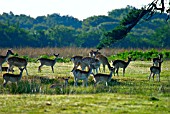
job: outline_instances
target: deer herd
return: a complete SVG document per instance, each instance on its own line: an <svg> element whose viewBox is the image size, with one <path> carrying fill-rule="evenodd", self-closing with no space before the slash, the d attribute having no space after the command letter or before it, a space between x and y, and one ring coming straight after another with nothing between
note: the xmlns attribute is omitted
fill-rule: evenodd
<svg viewBox="0 0 170 114"><path fill-rule="evenodd" d="M74 77L74 86L77 86L78 81L81 80L83 81L83 85L86 86L88 85L88 79L91 74L92 74L94 82L95 82L95 87L98 83L103 82L105 82L106 86L108 86L108 82L111 81L113 73L115 77L115 73L119 76L118 71L119 73L119 68L122 68L123 70L123 76L125 75L125 71L127 67L132 60L131 57L128 57L128 61L118 60L111 61L112 67L110 64L106 56L105 56L98 51L91 50L88 57L78 56L74 56L70 58L70 60L73 64L74 65L72 71L71 71ZM23 70L26 70L26 74L28 75L27 66L28 63L26 59L17 57L15 56L9 56L15 54L9 49L6 54L5 56L0 55L0 72L4 71L8 72L6 73L3 74L3 79L4 81L3 86L5 87L8 82L15 82L17 83L22 77ZM154 78L155 74L157 74L157 81L160 81L161 65L163 61L163 57L160 53L158 58L153 58L153 66L150 67L150 74L148 78L150 80L151 76L152 77L154 81ZM50 66L51 66L52 71L54 74L54 68L53 68L59 56L59 54L54 54L55 58L54 60L43 58L38 58L40 59L36 60L40 62L40 66L38 68L38 72L41 72L41 68L43 65ZM14 70L13 69L14 66L19 68L20 72L20 74L13 74ZM65 84L63 85L67 86L68 85L68 81L70 77L68 78L63 78L63 79L65 82ZM105 66L107 66L110 72L111 73L107 74L105 72ZM7 62L8 66L9 67L2 67L3 62L4 63ZM55 88L57 84L53 84L51 87L51 88ZM103 69L102 71L101 71L100 66L101 64ZM99 71L103 73L98 73ZM11 72L13 73L9 73L9 72ZM88 70L85 69L87 68Z"/></svg>

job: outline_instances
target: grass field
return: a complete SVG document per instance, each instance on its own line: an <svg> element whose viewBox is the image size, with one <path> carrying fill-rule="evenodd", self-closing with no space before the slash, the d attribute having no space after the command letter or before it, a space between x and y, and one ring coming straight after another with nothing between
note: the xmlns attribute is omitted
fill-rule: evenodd
<svg viewBox="0 0 170 114"><path fill-rule="evenodd" d="M1 85L0 88L0 113L50 113L54 114L55 113L114 113L147 113L166 114L170 113L170 61L165 60L162 65L161 79L160 83L156 81L156 76L154 81L152 80L148 81L148 77L150 73L149 69L152 65L152 61L132 61L129 65L126 70L125 77L122 76L122 70L118 71L120 76L113 76L111 82L110 81L107 88L103 82L95 87L93 85L92 76L90 76L88 83L88 87L83 87L81 80L78 87L73 87L73 76L70 71L71 71L73 67L72 63L56 63L55 68L54 66L55 73L52 73L51 68L46 66L42 67L42 72L38 73L39 62L35 63L32 62L28 63L28 70L29 76L26 76L25 70L22 79L16 86L16 84L8 83L6 88L3 88L2 85L3 81L1 75L0 80ZM54 89L50 89L50 85L56 82L60 82L62 84L61 80L59 81L57 77L67 77L71 75L71 79L69 81L69 86L66 88L59 87ZM36 77L48 77L47 81L43 82ZM15 73L16 74L20 73L18 69L14 67ZM109 73L108 68L106 73ZM6 64L3 65L6 66Z"/></svg>

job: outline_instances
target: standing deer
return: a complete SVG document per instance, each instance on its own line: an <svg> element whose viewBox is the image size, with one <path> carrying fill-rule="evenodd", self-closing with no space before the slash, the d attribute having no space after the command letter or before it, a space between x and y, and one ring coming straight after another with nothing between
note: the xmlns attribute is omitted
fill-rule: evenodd
<svg viewBox="0 0 170 114"><path fill-rule="evenodd" d="M161 69L161 65L163 61L161 59L159 62L158 60L159 66L154 66L150 67L150 72L151 70L150 76L147 78L150 80L151 75L153 78L154 81L154 76L155 74L159 75L157 77L157 81L160 81L160 77ZM153 74L153 75L152 75L152 74Z"/></svg>
<svg viewBox="0 0 170 114"><path fill-rule="evenodd" d="M128 56L128 61L126 62L121 60L117 60L113 61L112 62L113 65L116 70L117 76L119 76L118 72L119 68L123 68L123 75L124 77L126 67L128 66L131 60L130 56L129 58Z"/></svg>
<svg viewBox="0 0 170 114"><path fill-rule="evenodd" d="M89 53L89 57L95 58L97 56L95 55L101 54L98 50L96 51L91 50Z"/></svg>
<svg viewBox="0 0 170 114"><path fill-rule="evenodd" d="M10 50L8 50L6 54L6 56L1 56L0 54L0 70L2 73L2 64L7 61L7 60L9 56L10 55L14 55L14 53Z"/></svg>
<svg viewBox="0 0 170 114"><path fill-rule="evenodd" d="M83 57L81 56L75 56L71 58L70 61L72 61L74 65L74 67L78 65L79 61L80 63Z"/></svg>
<svg viewBox="0 0 170 114"><path fill-rule="evenodd" d="M79 80L83 80L84 87L86 85L87 87L88 78L92 72L92 70L90 67L88 71L83 71L76 68L78 67L74 67L72 71L71 72L73 73L74 77L74 86L77 86L77 83Z"/></svg>
<svg viewBox="0 0 170 114"><path fill-rule="evenodd" d="M163 57L163 55L161 54L157 55L160 57L154 58L153 59L153 66L158 66L160 60L161 61Z"/></svg>
<svg viewBox="0 0 170 114"><path fill-rule="evenodd" d="M17 57L12 57L8 58L7 62L9 65L7 72L9 72L11 68L12 70L14 66L18 67L19 68L24 67L25 71L26 69L26 73L28 76L27 65L28 63L26 59Z"/></svg>
<svg viewBox="0 0 170 114"><path fill-rule="evenodd" d="M107 58L108 57L103 56L105 55L99 54L97 56L96 54L96 59L98 59L103 66L103 72L105 72L105 65L107 65L109 70L111 69L111 67Z"/></svg>
<svg viewBox="0 0 170 114"><path fill-rule="evenodd" d="M59 55L58 53L57 55L55 54L54 53L55 59L53 60L45 58L41 58L37 60L39 60L41 64L38 69L39 72L41 72L41 68L43 65L50 66L51 66L53 74L54 72L54 68L53 67L57 61L57 59Z"/></svg>
<svg viewBox="0 0 170 114"><path fill-rule="evenodd" d="M4 81L3 86L5 87L8 82L8 81L13 82L17 82L17 84L20 79L21 81L22 75L24 68L19 68L20 70L20 74L16 75L18 74L11 74L7 73L3 74L3 77Z"/></svg>
<svg viewBox="0 0 170 114"><path fill-rule="evenodd" d="M104 81L106 84L106 86L108 86L108 82L111 81L112 75L113 71L114 73L115 68L110 68L110 74L109 75L107 74L100 74L102 73L95 74L91 73L93 74L93 79L95 83L95 86L100 82Z"/></svg>

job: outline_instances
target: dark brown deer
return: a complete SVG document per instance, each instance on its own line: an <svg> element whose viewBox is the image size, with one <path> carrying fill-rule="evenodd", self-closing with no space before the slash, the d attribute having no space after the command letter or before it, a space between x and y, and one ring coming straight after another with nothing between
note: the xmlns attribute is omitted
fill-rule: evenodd
<svg viewBox="0 0 170 114"><path fill-rule="evenodd" d="M95 74L91 73L93 74L93 79L95 83L95 87L99 82L103 82L103 80L106 84L106 86L108 86L108 82L111 81L112 75L115 69L116 68L110 68L110 74L100 74L102 73Z"/></svg>
<svg viewBox="0 0 170 114"><path fill-rule="evenodd" d="M24 68L19 68L20 70L20 74L11 74L7 73L3 74L3 77L4 81L3 86L5 87L8 82L8 81L13 82L19 83L17 82L20 81L22 77L22 75Z"/></svg>
<svg viewBox="0 0 170 114"><path fill-rule="evenodd" d="M154 81L154 77L156 73L158 76L157 77L157 81L160 81L160 77L161 69L161 65L163 61L161 59L159 62L158 60L159 66L154 66L150 67L150 73L151 71L149 78L148 76L149 81L152 75L153 79Z"/></svg>
<svg viewBox="0 0 170 114"><path fill-rule="evenodd" d="M17 57L9 57L7 61L7 62L9 65L7 72L9 72L11 68L12 70L14 66L18 67L19 68L24 67L25 71L26 69L26 73L28 76L27 65L28 63L26 59Z"/></svg>
<svg viewBox="0 0 170 114"><path fill-rule="evenodd" d="M5 56L0 55L0 72L2 72L2 64L5 63L10 55L14 55L14 53L10 50L8 50Z"/></svg>
<svg viewBox="0 0 170 114"><path fill-rule="evenodd" d="M123 68L123 77L125 73L125 70L129 64L131 60L130 56L129 58L128 56L128 61L126 62L122 60L118 60L112 61L112 63L116 71L117 75L118 77L119 75L118 73L119 69L119 68Z"/></svg>
<svg viewBox="0 0 170 114"><path fill-rule="evenodd" d="M51 66L52 71L54 74L54 68L53 67L57 61L57 59L59 55L60 54L54 54L55 58L56 59L50 60L52 59L43 58L37 59L39 60L41 64L38 69L39 72L41 72L41 67L44 66L42 65Z"/></svg>

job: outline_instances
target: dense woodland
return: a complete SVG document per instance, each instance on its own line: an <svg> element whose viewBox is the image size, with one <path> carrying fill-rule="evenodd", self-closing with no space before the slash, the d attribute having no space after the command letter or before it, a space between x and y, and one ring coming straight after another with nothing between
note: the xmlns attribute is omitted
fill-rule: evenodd
<svg viewBox="0 0 170 114"><path fill-rule="evenodd" d="M128 6L125 8L109 11L107 16L102 15L98 16L93 16L88 18L81 21L71 16L65 15L67 16L62 16L59 14L53 13L55 14L49 14L46 16L38 16L37 18L33 18L29 16L23 14L19 15L15 15L12 11L8 13L4 13L0 15L0 48L13 47L68 47L72 46L77 47L96 47L104 36L105 33L114 29L114 28L122 23L121 21L123 17L125 17L132 9L139 10L131 6ZM149 20L142 19L128 34L125 38L121 40L114 43L111 47L126 48L166 48L170 48L170 21L164 21L167 15L158 13Z"/></svg>

